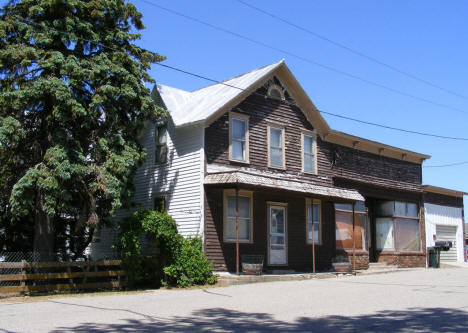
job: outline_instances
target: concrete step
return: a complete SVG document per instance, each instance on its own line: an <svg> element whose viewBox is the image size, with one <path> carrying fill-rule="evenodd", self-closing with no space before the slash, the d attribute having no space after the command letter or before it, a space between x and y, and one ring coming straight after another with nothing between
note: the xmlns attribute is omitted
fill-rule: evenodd
<svg viewBox="0 0 468 333"><path fill-rule="evenodd" d="M395 265L389 265L385 263L369 263L369 269L376 270L388 269L392 269L399 268Z"/></svg>

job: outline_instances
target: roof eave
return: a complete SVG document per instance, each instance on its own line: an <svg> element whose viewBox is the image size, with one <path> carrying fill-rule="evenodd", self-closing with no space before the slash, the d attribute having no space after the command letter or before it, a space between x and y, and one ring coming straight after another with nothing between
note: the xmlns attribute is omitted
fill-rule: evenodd
<svg viewBox="0 0 468 333"><path fill-rule="evenodd" d="M423 188L424 192L446 195L455 197L459 197L463 198L464 195L468 195L468 193L466 192L450 189L445 188L431 185L423 185Z"/></svg>
<svg viewBox="0 0 468 333"><path fill-rule="evenodd" d="M331 130L324 138L325 141L341 145L355 149L360 150L379 155L420 164L425 160L430 158L431 156L392 146L367 139L355 136L335 130Z"/></svg>

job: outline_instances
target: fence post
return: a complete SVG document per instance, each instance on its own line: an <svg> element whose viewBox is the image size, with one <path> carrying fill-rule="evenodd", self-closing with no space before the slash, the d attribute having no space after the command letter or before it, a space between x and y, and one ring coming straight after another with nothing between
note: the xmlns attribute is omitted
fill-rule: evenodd
<svg viewBox="0 0 468 333"><path fill-rule="evenodd" d="M71 273L71 265L67 265L67 272L69 275L69 280L70 288L74 287L73 286L73 279L71 275L72 271Z"/></svg>
<svg viewBox="0 0 468 333"><path fill-rule="evenodd" d="M25 260L21 260L21 284L20 282L21 289L20 294L24 296L26 291L26 275L25 277L26 272L25 269L26 271L25 265L26 267L26 262Z"/></svg>
<svg viewBox="0 0 468 333"><path fill-rule="evenodd" d="M83 284L86 284L87 282L87 276L88 278L87 273L89 272L90 268L89 262L86 262L85 271L83 280Z"/></svg>

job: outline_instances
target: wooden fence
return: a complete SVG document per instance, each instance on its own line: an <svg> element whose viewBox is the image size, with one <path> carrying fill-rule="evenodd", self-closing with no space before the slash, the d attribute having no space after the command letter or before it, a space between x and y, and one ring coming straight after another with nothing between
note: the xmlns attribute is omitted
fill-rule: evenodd
<svg viewBox="0 0 468 333"><path fill-rule="evenodd" d="M0 274L0 293L22 293L20 294L39 292L64 291L91 289L111 289L124 287L128 282L126 273L121 268L122 260L104 260L100 261L68 262L0 262L0 272L5 270L18 272L10 274ZM6 283L15 284L8 286L1 286Z"/></svg>

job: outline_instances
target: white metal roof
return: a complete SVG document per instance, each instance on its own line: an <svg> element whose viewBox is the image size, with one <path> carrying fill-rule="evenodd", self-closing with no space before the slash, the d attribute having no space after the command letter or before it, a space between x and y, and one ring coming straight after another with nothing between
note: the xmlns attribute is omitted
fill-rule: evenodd
<svg viewBox="0 0 468 333"><path fill-rule="evenodd" d="M215 113L234 98L257 82L262 80L273 72L277 68L284 63L284 59L280 61L272 64L222 82L199 89L192 92L189 92L163 85L158 84L157 87L163 101L169 111L175 126L179 127L206 120L209 117Z"/></svg>

